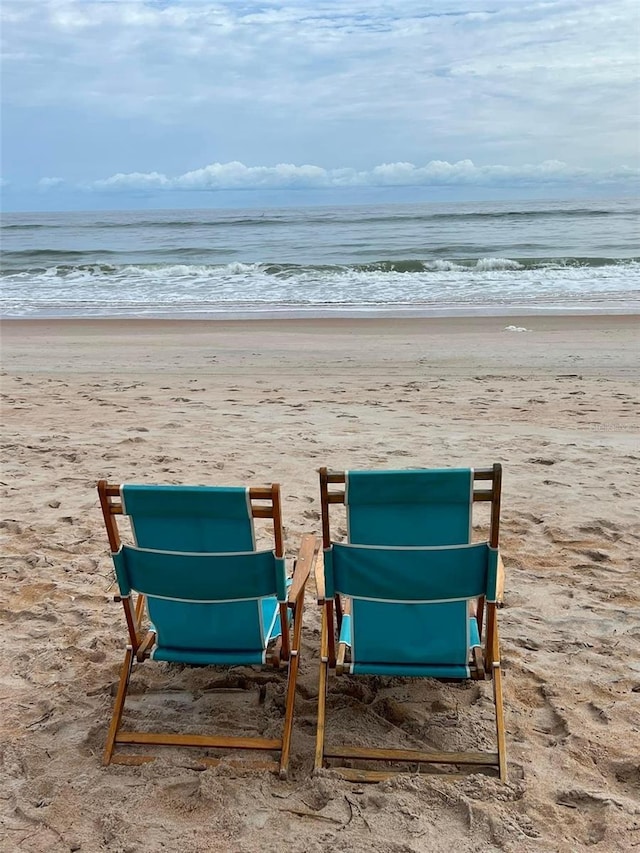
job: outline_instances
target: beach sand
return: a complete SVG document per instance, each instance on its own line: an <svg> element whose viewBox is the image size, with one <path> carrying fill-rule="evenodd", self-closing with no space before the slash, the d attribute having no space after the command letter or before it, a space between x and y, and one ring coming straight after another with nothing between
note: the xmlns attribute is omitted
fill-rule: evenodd
<svg viewBox="0 0 640 853"><path fill-rule="evenodd" d="M8 321L3 324L2 641L0 648L0 848L4 851L239 851L410 853L421 851L626 851L640 844L640 631L638 582L640 463L637 390L638 318L630 316L220 322L118 321ZM504 464L501 544L507 570L505 604L500 614L509 772L507 785L481 775L455 780L407 775L379 785L350 784L326 774L312 777L320 625L313 582L309 584L289 781L224 767L199 770L194 751L172 751L145 767L100 766L126 634L95 489L96 480L247 485L282 483L287 553L293 559L302 534L320 530L317 468L482 466ZM344 677L330 681L328 740L346 733L387 745L493 749L491 684L457 685ZM251 733L276 731L282 719L283 681L275 676L261 705L256 690L215 692L219 671L145 663L134 671L128 720L147 726Z"/></svg>

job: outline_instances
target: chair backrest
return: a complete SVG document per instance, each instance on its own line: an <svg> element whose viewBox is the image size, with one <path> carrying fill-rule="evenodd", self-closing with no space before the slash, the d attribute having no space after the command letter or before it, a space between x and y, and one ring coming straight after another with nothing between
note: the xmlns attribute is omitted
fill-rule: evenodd
<svg viewBox="0 0 640 853"><path fill-rule="evenodd" d="M473 495L473 470L468 469L385 471L345 471L345 502L347 509L348 538L350 543L403 546L457 544L470 542Z"/></svg>
<svg viewBox="0 0 640 853"><path fill-rule="evenodd" d="M501 465L495 464L490 468L339 471L320 468L320 482L323 540L323 548L328 548L333 540L330 528L330 505L345 504L347 511L348 541L355 544L418 545L463 544L470 541L473 503L490 501L491 511L489 541L492 547L498 547L501 491Z"/></svg>
<svg viewBox="0 0 640 853"><path fill-rule="evenodd" d="M123 484L120 488L123 513L129 516L134 539L138 546L171 551L212 552L250 551L255 549L255 537L249 489L240 487L162 486Z"/></svg>
<svg viewBox="0 0 640 853"><path fill-rule="evenodd" d="M149 614L157 635L157 648L166 659L197 659L196 653L205 649L209 655L207 662L214 662L216 653L220 653L222 662L225 652L262 654L276 612L275 599L286 600L286 578L278 488L262 489L190 486L126 485L108 488L121 502L105 514L118 582L123 597L134 591L146 594ZM273 518L276 550L256 550L253 515ZM121 545L111 513L128 515L136 545ZM270 506L252 505L252 499L270 502ZM268 609L264 605L268 596L272 602Z"/></svg>

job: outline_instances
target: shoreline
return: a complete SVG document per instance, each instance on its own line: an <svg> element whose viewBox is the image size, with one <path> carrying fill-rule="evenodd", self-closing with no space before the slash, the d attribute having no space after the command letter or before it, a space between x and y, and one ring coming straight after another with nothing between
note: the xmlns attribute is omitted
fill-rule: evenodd
<svg viewBox="0 0 640 853"><path fill-rule="evenodd" d="M578 311L529 313L521 310L507 310L499 314L458 313L452 314L428 315L417 313L382 314L378 312L370 314L320 315L274 313L267 316L255 314L237 317L227 314L206 317L193 315L161 316L126 316L92 317L84 316L9 318L0 316L0 329L13 333L21 329L51 327L75 329L84 326L108 329L118 326L129 327L177 329L184 325L189 328L253 328L257 326L295 328L347 327L362 330L375 327L454 327L494 326L498 321L513 325L525 321L542 321L545 328L591 328L609 324L634 325L640 323L640 308L636 310Z"/></svg>
<svg viewBox="0 0 640 853"><path fill-rule="evenodd" d="M432 319L475 318L617 316L640 316L640 302L636 304L614 305L510 305L506 306L490 305L475 307L449 305L429 307L397 306L392 308L360 307L316 307L304 308L288 306L249 310L189 311L172 312L105 314L89 315L83 314L39 313L28 316L8 316L0 313L0 323L28 321L40 322L57 321L78 321L221 322L254 322L278 320L346 320L350 321L371 320Z"/></svg>

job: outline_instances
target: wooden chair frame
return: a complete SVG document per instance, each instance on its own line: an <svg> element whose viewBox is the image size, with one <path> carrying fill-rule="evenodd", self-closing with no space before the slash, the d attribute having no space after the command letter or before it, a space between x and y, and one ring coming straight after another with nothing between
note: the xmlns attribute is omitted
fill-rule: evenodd
<svg viewBox="0 0 640 853"><path fill-rule="evenodd" d="M288 666L284 725L281 738L236 737L125 731L120 728L128 688L134 661L141 662L149 657L155 641L155 632L146 628L146 595L127 596L115 595L114 601L122 603L129 637L103 756L103 765L111 763L138 765L153 761L156 755L136 755L115 752L118 745L181 746L230 750L261 750L280 754L280 760L243 761L240 766L277 772L286 779L289 759L301 636L305 585L317 557L319 542L313 534L303 536L286 602L279 604L282 635L268 648L268 660L276 669L284 662ZM284 557L280 493L279 484L268 487L250 488L249 493L253 518L272 518L276 557ZM121 542L117 518L124 516L119 485L100 480L97 486L111 552L118 552ZM203 757L198 760L205 766L214 766L224 761L233 764L237 761L215 757ZM289 610L293 614L290 625Z"/></svg>
<svg viewBox="0 0 640 853"><path fill-rule="evenodd" d="M474 649L474 657L470 667L470 677L477 680L492 679L496 717L497 753L466 752L454 753L411 750L356 747L344 745L335 747L325 747L326 705L329 669L334 669L338 676L345 672L346 643L337 643L343 614L349 612L350 602L336 594L335 598L325 596L324 567L316 562L315 576L318 605L322 607L321 642L317 734L314 766L316 770L330 765L330 760L404 762L416 765L419 772L438 772L438 765L459 765L471 768L491 767L502 781L506 781L506 747L497 615L497 608L502 602L504 583L504 565L499 557L497 602L486 602L484 596L478 599L472 613L477 621L481 644L481 649ZM502 468L497 462L490 468L474 469L473 502L490 502L489 545L498 549L500 516ZM323 551L332 545L330 529L330 505L345 504L345 471L329 471L324 467L319 470L320 479ZM397 771L362 770L339 765L331 767L345 779L362 782L377 782L396 775Z"/></svg>

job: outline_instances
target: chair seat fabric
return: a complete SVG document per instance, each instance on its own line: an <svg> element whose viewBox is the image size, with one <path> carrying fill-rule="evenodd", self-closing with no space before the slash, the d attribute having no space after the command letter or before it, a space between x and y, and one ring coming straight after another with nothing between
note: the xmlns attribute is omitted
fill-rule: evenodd
<svg viewBox="0 0 640 853"><path fill-rule="evenodd" d="M149 612L153 621L151 629L156 631L157 640L150 656L155 660L197 665L260 665L265 663L267 647L282 634L278 599L273 595L255 601L214 604L189 603L148 599ZM259 620L264 641L261 645L254 630L242 630L243 622L247 616L253 625ZM168 643L163 632L156 629L155 624L167 624L167 610L173 627ZM239 648L229 647L232 637ZM287 587L292 583L288 578ZM292 614L288 611L289 620Z"/></svg>
<svg viewBox="0 0 640 853"><path fill-rule="evenodd" d="M353 613L343 615L339 641L351 648L350 673L404 676L424 676L438 678L470 678L469 662L471 649L481 645L476 617L469 617L461 623L467 626L464 641L451 646L451 634L441 631L441 625L456 619L449 611L453 608L469 607L466 601L443 604L393 605L370 602L352 601ZM364 632L364 642L358 642L358 632L363 604L365 608L363 622L368 624L379 619L379 629L372 634L379 637L380 643L371 642L372 633L369 629ZM390 627L384 616L385 608L388 615L393 614L394 628Z"/></svg>

